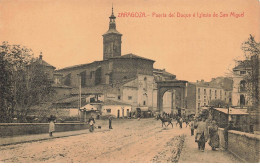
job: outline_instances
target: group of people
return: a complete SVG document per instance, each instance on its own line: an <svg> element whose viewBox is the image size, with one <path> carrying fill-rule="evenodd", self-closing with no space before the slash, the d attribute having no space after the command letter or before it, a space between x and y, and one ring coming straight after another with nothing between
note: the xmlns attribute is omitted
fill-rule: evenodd
<svg viewBox="0 0 260 166"><path fill-rule="evenodd" d="M49 136L52 137L53 137L53 132L54 134L55 130L56 117L52 115L48 118L49 124ZM92 132L94 131L94 127L95 121L94 117L91 115L87 123L88 125L89 123L89 131ZM112 126L112 116L109 116L108 119L109 125L109 129L113 129Z"/></svg>
<svg viewBox="0 0 260 166"><path fill-rule="evenodd" d="M219 147L219 142L218 127L215 120L213 120L210 122L204 117L200 117L196 120L192 120L189 125L190 125L191 135L192 136L194 135L194 131L196 128L195 142L199 143L198 144L198 149L202 151L204 151L206 142L209 140L208 144L210 145L213 151L215 151L217 147L218 149Z"/></svg>

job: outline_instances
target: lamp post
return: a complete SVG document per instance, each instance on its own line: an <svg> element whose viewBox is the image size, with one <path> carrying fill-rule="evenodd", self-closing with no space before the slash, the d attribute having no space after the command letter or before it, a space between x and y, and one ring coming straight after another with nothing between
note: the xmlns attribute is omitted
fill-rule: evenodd
<svg viewBox="0 0 260 166"><path fill-rule="evenodd" d="M77 74L79 79L78 78L79 82L79 101L78 105L79 103L78 107L79 105L78 116L80 120L80 115L81 101L81 75L79 74Z"/></svg>
<svg viewBox="0 0 260 166"><path fill-rule="evenodd" d="M228 105L228 115L227 122L227 126L229 126L229 112L230 110Z"/></svg>

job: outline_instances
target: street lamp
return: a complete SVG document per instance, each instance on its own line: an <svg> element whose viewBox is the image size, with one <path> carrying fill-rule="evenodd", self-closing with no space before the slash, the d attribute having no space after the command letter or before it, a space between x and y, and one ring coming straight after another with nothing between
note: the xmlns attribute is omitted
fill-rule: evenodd
<svg viewBox="0 0 260 166"><path fill-rule="evenodd" d="M78 74L77 75L79 79L78 78L79 82L79 102L78 105L79 103L78 107L79 105L78 116L80 120L80 115L81 101L81 76L82 75Z"/></svg>

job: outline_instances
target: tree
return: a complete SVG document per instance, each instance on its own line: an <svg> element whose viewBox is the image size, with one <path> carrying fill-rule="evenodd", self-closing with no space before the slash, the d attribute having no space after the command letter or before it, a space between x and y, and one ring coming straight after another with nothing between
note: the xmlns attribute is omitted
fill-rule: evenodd
<svg viewBox="0 0 260 166"><path fill-rule="evenodd" d="M39 63L38 64L38 60L33 58L33 54L32 50L22 46L18 45L10 45L6 42L2 42L4 43L0 46L0 69L2 69L0 72L0 102L1 106L0 112L1 116L0 121L3 122L11 122L15 114L22 121L24 121L27 114L31 107L40 103L48 100L49 96L54 92L51 85L53 81L48 78L48 74L44 71L44 66Z"/></svg>
<svg viewBox="0 0 260 166"><path fill-rule="evenodd" d="M258 88L259 82L259 61L260 47L260 43L255 41L255 39L251 34L247 41L245 41L242 45L242 50L244 51L246 60L242 62L246 64L243 65L246 66L251 70L248 73L244 78L246 82L246 90L248 95L252 101L252 104L255 109L258 109L259 105L259 86Z"/></svg>
<svg viewBox="0 0 260 166"><path fill-rule="evenodd" d="M230 105L228 104L224 101L219 99L215 99L217 100L212 100L210 103L210 105L217 108L222 108L227 107Z"/></svg>

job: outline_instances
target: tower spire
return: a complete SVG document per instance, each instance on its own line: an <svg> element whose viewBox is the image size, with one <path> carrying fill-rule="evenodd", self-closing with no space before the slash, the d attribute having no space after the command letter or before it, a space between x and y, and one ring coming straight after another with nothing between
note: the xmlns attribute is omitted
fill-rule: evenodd
<svg viewBox="0 0 260 166"><path fill-rule="evenodd" d="M115 21L116 17L114 16L113 7L113 3L112 5L112 13L110 17L109 16L110 20L109 25L109 29L116 29L116 25Z"/></svg>

